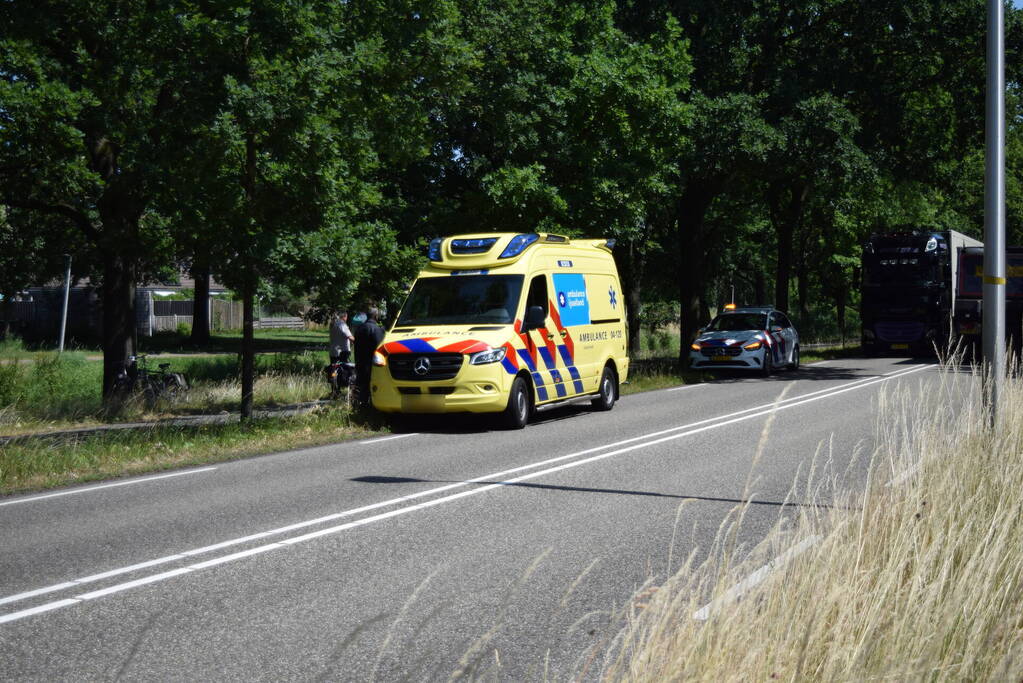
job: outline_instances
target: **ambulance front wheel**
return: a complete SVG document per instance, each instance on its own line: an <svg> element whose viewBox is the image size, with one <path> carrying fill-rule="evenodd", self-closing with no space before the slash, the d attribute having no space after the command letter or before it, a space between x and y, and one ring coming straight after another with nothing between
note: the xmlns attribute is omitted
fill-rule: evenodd
<svg viewBox="0 0 1023 683"><path fill-rule="evenodd" d="M603 370L599 386L600 390L598 396L590 402L596 410L607 411L612 409L615 403L617 397L616 380L616 375L612 367L606 366Z"/></svg>
<svg viewBox="0 0 1023 683"><path fill-rule="evenodd" d="M509 429L523 429L528 422L531 410L531 402L527 382L521 377L517 377L513 383L509 395L508 403L502 415L502 424Z"/></svg>

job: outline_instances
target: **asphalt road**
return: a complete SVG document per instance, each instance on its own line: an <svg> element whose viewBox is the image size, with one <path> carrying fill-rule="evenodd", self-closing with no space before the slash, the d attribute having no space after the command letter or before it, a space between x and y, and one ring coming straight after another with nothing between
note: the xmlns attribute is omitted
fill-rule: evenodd
<svg viewBox="0 0 1023 683"><path fill-rule="evenodd" d="M468 418L429 419L408 433L100 484L0 500L0 680L216 679L437 680L460 671L474 677L489 673L503 680L565 679L594 667L591 650L607 634L612 614L649 580L659 582L673 567L690 552L706 553L722 520L745 499L753 500L740 533L745 548L758 541L790 504L807 502L805 475L822 443L840 485L858 486L875 431L879 392L899 385L913 392L938 378L935 366L902 358L836 360L765 378L729 376L707 384L628 396L607 414L574 405L547 412L523 431L507 432Z"/></svg>

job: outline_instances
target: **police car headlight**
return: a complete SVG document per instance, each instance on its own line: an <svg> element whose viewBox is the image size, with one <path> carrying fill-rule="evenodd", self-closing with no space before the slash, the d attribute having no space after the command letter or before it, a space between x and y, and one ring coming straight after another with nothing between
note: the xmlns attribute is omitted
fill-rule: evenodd
<svg viewBox="0 0 1023 683"><path fill-rule="evenodd" d="M494 348L474 353L469 355L469 363L473 365L478 365L494 363L503 360L506 354L506 349L503 347Z"/></svg>
<svg viewBox="0 0 1023 683"><path fill-rule="evenodd" d="M760 340L754 340L744 345L743 344L743 349L750 351L757 350L761 348L763 344Z"/></svg>
<svg viewBox="0 0 1023 683"><path fill-rule="evenodd" d="M699 343L692 343L691 345L691 349L695 351L700 351L701 347Z"/></svg>
<svg viewBox="0 0 1023 683"><path fill-rule="evenodd" d="M373 365L382 367L386 365L386 358L380 351L375 351L373 357Z"/></svg>

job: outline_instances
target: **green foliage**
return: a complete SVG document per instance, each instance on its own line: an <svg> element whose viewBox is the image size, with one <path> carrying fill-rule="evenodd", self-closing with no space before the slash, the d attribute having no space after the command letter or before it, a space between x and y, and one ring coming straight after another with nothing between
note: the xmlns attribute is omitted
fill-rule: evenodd
<svg viewBox="0 0 1023 683"><path fill-rule="evenodd" d="M0 411L17 403L21 397L22 386L23 382L22 377L22 369L17 362L0 363Z"/></svg>

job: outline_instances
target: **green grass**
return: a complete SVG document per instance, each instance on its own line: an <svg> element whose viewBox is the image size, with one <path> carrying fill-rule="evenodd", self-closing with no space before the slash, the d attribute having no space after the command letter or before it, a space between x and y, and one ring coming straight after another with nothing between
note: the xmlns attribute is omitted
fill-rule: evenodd
<svg viewBox="0 0 1023 683"><path fill-rule="evenodd" d="M31 362L0 363L0 434L15 434L111 422L145 420L176 415L237 411L240 398L240 373L238 356L230 355L168 359L172 371L183 372L192 386L186 396L173 402L161 401L148 406L138 397L131 400L116 414L108 414L101 402L102 361L88 360L84 354L62 354L35 352ZM326 395L327 387L322 370L328 361L326 351L303 351L295 353L260 354L256 361L257 373L254 402L257 408L267 408L319 399ZM162 359L156 357L149 359L149 367L153 370Z"/></svg>
<svg viewBox="0 0 1023 683"><path fill-rule="evenodd" d="M255 420L246 424L237 423L188 427L157 427L141 430L118 430L76 439L28 439L11 442L0 448L0 495L195 465L206 464L268 453L334 443L378 433L383 426L379 420L354 414L345 408L333 406L307 416Z"/></svg>
<svg viewBox="0 0 1023 683"><path fill-rule="evenodd" d="M148 338L144 337L139 339L140 352L147 353L241 353L242 331L229 331L211 335L209 343L199 347L192 344L187 336L180 335L176 332L160 333ZM257 352L298 352L310 350L325 349L329 341L329 335L326 329L320 330L283 330L255 330L254 335L254 345Z"/></svg>

